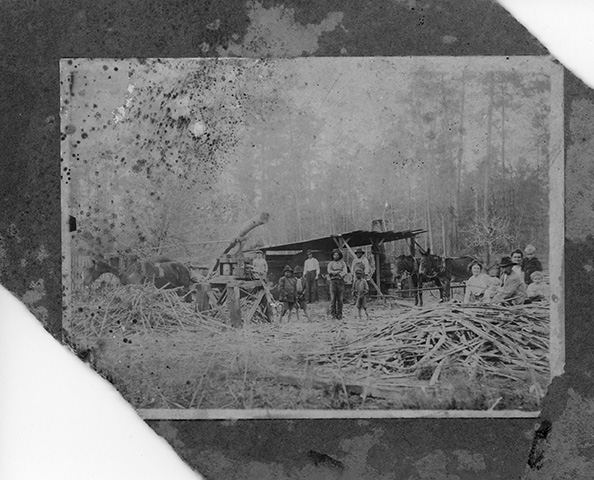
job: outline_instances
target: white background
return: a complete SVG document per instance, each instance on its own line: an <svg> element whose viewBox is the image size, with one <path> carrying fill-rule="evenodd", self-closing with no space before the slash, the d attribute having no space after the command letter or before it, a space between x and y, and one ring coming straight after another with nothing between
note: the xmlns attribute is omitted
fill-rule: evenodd
<svg viewBox="0 0 594 480"><path fill-rule="evenodd" d="M0 286L0 478L8 480L21 479L141 479L146 480L172 478L177 480L200 478L181 461L166 441L157 436L118 395L111 387L45 332L37 320L14 298ZM594 28L594 0L498 0L547 47L551 54L590 86L594 86Z"/></svg>

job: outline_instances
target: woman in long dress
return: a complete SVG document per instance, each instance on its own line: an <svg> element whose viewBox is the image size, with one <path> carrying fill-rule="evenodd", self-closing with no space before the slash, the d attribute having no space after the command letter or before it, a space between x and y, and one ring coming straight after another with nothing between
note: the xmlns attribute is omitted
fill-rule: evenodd
<svg viewBox="0 0 594 480"><path fill-rule="evenodd" d="M464 299L464 303L489 302L493 294L496 289L494 285L499 286L499 279L491 276L483 272L483 268L481 262L475 261L469 265L472 275L466 282L465 294Z"/></svg>

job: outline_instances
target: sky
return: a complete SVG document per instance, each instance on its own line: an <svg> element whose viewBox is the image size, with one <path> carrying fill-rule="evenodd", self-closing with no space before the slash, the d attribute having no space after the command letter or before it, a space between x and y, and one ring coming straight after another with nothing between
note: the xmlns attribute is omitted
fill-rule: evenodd
<svg viewBox="0 0 594 480"><path fill-rule="evenodd" d="M560 77L560 68L547 59L530 57L470 57L458 58L436 57L362 57L317 58L316 57L277 60L229 59L231 68L225 68L227 86L219 90L203 92L195 99L179 98L168 102L162 109L169 108L176 114L194 116L188 128L202 135L209 132L198 111L200 107L218 102L230 106L231 111L243 110L243 120L249 123L254 113L230 97L244 90L255 92L261 86L253 80L258 71L270 74L266 85L275 85L287 101L289 109L274 114L283 116L294 115L294 110L302 109L311 117L320 119L321 133L308 141L319 146L317 152L321 160L328 162L338 161L337 149L353 154L360 151L372 151L387 141L387 132L408 115L412 72L423 66L438 78L443 73L459 89L461 71L484 72L490 69L549 75ZM118 137L122 132L144 128L142 120L126 123L134 109L147 110L146 97L142 93L147 85L171 88L209 59L150 61L140 65L137 60L79 59L72 65L62 61L63 72L76 71L75 94L70 100L69 121L89 136L77 148L77 152L88 157L95 155L99 141L122 154L137 154L132 145ZM486 95L478 89L484 87L476 84L467 86L466 111L468 118L464 162L470 170L485 153L484 134L485 126L469 120L481 109L485 109ZM517 159L524 154L528 141L521 135L529 130L530 108L524 108L520 116L511 110L507 112L509 129L506 144L510 159ZM239 129L241 148L250 149L254 140L249 129ZM237 80L233 66L240 63L248 68L247 80ZM270 116L259 128L278 129L278 123ZM406 132L397 132L396 142L407 145ZM238 148L235 161L248 157ZM268 135L267 141L275 142L275 135ZM149 105L153 112L158 106ZM262 66L250 70L251 65Z"/></svg>

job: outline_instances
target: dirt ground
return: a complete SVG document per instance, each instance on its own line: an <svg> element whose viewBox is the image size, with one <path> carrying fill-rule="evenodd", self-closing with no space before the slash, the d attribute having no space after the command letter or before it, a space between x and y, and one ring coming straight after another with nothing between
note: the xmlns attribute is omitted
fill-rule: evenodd
<svg viewBox="0 0 594 480"><path fill-rule="evenodd" d="M97 327L83 341L91 347L94 367L117 387L123 396L136 408L260 409L508 409L538 410L542 391L534 392L534 385L509 378L488 377L470 369L444 368L436 383L433 373L435 368L400 374L369 362L362 366L345 360L335 348L348 346L382 326L393 324L407 312L424 310L414 307L411 299L386 302L375 299L368 302L369 320L358 318L356 308L349 302L345 303L343 320L333 320L328 313L328 301L309 305L311 322L303 314L275 323L252 323L236 330L215 321L212 325L196 322L191 307L182 306L184 319L178 326L163 328L140 328L140 321L110 321L104 306L101 332ZM86 321L102 309L88 304L79 308L80 321ZM438 304L437 296L425 292L425 310ZM546 388L546 379L537 388Z"/></svg>

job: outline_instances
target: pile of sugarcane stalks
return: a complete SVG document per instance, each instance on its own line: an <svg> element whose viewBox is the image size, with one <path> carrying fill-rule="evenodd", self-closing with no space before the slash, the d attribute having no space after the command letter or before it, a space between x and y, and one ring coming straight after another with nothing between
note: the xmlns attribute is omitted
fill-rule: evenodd
<svg viewBox="0 0 594 480"><path fill-rule="evenodd" d="M194 304L185 302L172 290L157 289L152 283L143 285L127 285L112 289L104 295L74 301L69 324L69 330L71 334L93 335L98 337L116 332L135 333L168 332L172 329L216 333L229 328L207 312L196 312Z"/></svg>
<svg viewBox="0 0 594 480"><path fill-rule="evenodd" d="M372 372L379 383L399 382L406 379L429 380L430 385L438 384L441 374L447 369L465 372L473 376L488 378L498 377L506 379L526 381L539 388L548 382L549 368L548 356L549 348L549 304L538 304L515 306L442 304L431 309L411 309L380 323L369 333L347 343L337 340L327 352L310 358L318 364L334 365L344 372Z"/></svg>

